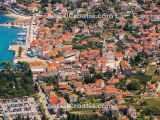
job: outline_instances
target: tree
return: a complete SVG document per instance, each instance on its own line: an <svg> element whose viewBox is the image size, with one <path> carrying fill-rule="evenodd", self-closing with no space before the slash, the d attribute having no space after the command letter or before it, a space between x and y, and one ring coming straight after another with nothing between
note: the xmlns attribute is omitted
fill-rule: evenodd
<svg viewBox="0 0 160 120"><path fill-rule="evenodd" d="M132 91L133 90L140 90L141 86L139 81L135 80L132 80L134 81L130 81L132 82L127 85L127 89Z"/></svg>
<svg viewBox="0 0 160 120"><path fill-rule="evenodd" d="M2 98L6 98L19 97L32 95L34 92L34 88L32 78L32 73L30 69L28 64L24 62L21 62L15 65L9 66L5 64L4 69L5 70L0 71L0 97Z"/></svg>
<svg viewBox="0 0 160 120"><path fill-rule="evenodd" d="M18 53L18 57L21 57L22 52L23 48L21 47L19 47Z"/></svg>
<svg viewBox="0 0 160 120"><path fill-rule="evenodd" d="M138 54L133 58L130 59L130 64L133 66L142 66L140 65L144 66L142 65L147 65L148 63L147 55L143 52L138 52L140 53L136 53Z"/></svg>
<svg viewBox="0 0 160 120"><path fill-rule="evenodd" d="M43 81L48 84L53 84L58 83L58 76L57 75L53 75L53 76L42 77L38 78L42 81Z"/></svg>
<svg viewBox="0 0 160 120"><path fill-rule="evenodd" d="M160 114L160 106L159 108L160 103L160 99L158 98L146 98L146 100L145 98L143 102L142 100L142 105L141 103L143 113L147 116L151 116L155 115L155 116Z"/></svg>
<svg viewBox="0 0 160 120"><path fill-rule="evenodd" d="M128 23L126 23L123 29L126 31L130 31L131 33L132 30L132 26Z"/></svg>
<svg viewBox="0 0 160 120"><path fill-rule="evenodd" d="M48 4L48 0L40 0L40 3L44 5L44 4Z"/></svg>

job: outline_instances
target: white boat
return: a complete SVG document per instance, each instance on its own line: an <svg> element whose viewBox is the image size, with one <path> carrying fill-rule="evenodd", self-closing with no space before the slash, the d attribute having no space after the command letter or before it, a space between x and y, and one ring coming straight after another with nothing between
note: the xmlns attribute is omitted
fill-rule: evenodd
<svg viewBox="0 0 160 120"><path fill-rule="evenodd" d="M26 32L22 32L17 34L19 36L25 36L26 34Z"/></svg>

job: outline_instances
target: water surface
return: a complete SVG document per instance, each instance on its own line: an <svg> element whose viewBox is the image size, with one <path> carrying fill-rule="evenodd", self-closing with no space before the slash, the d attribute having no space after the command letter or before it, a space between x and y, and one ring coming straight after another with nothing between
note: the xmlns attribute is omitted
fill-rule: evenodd
<svg viewBox="0 0 160 120"><path fill-rule="evenodd" d="M6 27L0 26L0 62L5 61L12 61L14 57L14 53L13 51L9 51L9 47L17 38L17 33L19 33L22 29L23 28L10 27ZM13 21L15 19L5 16L1 11L0 13L0 24Z"/></svg>

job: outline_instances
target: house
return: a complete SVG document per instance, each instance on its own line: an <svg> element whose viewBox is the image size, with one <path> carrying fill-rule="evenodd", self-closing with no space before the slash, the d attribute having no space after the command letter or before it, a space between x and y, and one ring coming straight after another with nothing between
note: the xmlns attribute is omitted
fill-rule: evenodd
<svg viewBox="0 0 160 120"><path fill-rule="evenodd" d="M61 63L65 61L65 58L63 57L56 57L55 60L57 63Z"/></svg>
<svg viewBox="0 0 160 120"><path fill-rule="evenodd" d="M98 86L96 84L94 83L92 84L86 84L82 86L80 90L81 90L88 96L93 96L97 97L102 95L102 90L101 86ZM100 81L99 83L97 82L98 85L99 85Z"/></svg>
<svg viewBox="0 0 160 120"><path fill-rule="evenodd" d="M107 83L111 85L117 84L119 81L119 79L118 78L114 78L110 80L107 82Z"/></svg>
<svg viewBox="0 0 160 120"><path fill-rule="evenodd" d="M60 66L60 64L56 62L49 62L47 66L47 72L57 72Z"/></svg>
<svg viewBox="0 0 160 120"><path fill-rule="evenodd" d="M28 5L28 9L32 11L33 12L39 11L38 10L41 5L39 3L33 2L32 3Z"/></svg>
<svg viewBox="0 0 160 120"><path fill-rule="evenodd" d="M105 86L105 81L101 79L98 79L95 81L95 85L101 88L104 88Z"/></svg>
<svg viewBox="0 0 160 120"><path fill-rule="evenodd" d="M25 98L20 98L8 99L2 100L1 98L0 103L0 109L3 108L1 112L0 110L0 114L3 115L5 112L6 116L12 117L11 118L12 120L17 118L17 116L21 116L21 115L25 118L29 117L29 119L33 119L37 117L38 113L38 112L35 99L32 97L23 97Z"/></svg>
<svg viewBox="0 0 160 120"><path fill-rule="evenodd" d="M151 91L155 91L157 87L157 84L155 83L153 84L149 83L148 85L147 83L147 88Z"/></svg>
<svg viewBox="0 0 160 120"><path fill-rule="evenodd" d="M107 60L105 57L97 57L96 62L96 70L99 71L105 72L106 68Z"/></svg>
<svg viewBox="0 0 160 120"><path fill-rule="evenodd" d="M44 61L40 60L34 60L30 62L29 63L31 70L34 74L46 72L47 66L47 65Z"/></svg>
<svg viewBox="0 0 160 120"><path fill-rule="evenodd" d="M67 78L68 81L74 81L79 79L80 77L78 73L76 72L69 72Z"/></svg>
<svg viewBox="0 0 160 120"><path fill-rule="evenodd" d="M124 55L122 52L115 52L115 58L119 61L121 61L123 59Z"/></svg>
<svg viewBox="0 0 160 120"><path fill-rule="evenodd" d="M107 98L108 97L115 95L116 96L120 94L121 94L121 90L116 88L112 85L109 85L105 87L103 92Z"/></svg>
<svg viewBox="0 0 160 120"><path fill-rule="evenodd" d="M70 87L67 82L59 82L58 84L58 88L62 90L67 89L71 88Z"/></svg>
<svg viewBox="0 0 160 120"><path fill-rule="evenodd" d="M57 96L55 95L51 95L50 98L50 100L49 100L52 106L53 105L57 105L59 101Z"/></svg>

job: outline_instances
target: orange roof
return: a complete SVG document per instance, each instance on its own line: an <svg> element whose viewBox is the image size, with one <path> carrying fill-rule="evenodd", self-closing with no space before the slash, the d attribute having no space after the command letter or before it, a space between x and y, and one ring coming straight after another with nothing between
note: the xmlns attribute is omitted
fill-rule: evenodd
<svg viewBox="0 0 160 120"><path fill-rule="evenodd" d="M40 4L33 2L30 4L29 3L29 7L32 8L37 8L41 5Z"/></svg>
<svg viewBox="0 0 160 120"><path fill-rule="evenodd" d="M100 84L104 83L104 80L100 79L98 79L95 81L96 85L100 85Z"/></svg>
<svg viewBox="0 0 160 120"><path fill-rule="evenodd" d="M160 33L157 33L153 32L155 33L150 33L151 38L152 37L155 37L158 36L156 37L160 36Z"/></svg>
<svg viewBox="0 0 160 120"><path fill-rule="evenodd" d="M72 36L72 34L70 33L65 33L57 39L58 41L63 42L64 41L71 40Z"/></svg>
<svg viewBox="0 0 160 120"><path fill-rule="evenodd" d="M59 84L59 88L62 89L68 89L69 87L69 85L65 84Z"/></svg>
<svg viewBox="0 0 160 120"><path fill-rule="evenodd" d="M83 85L82 84L82 82L75 81L71 83L74 85L79 86Z"/></svg>
<svg viewBox="0 0 160 120"><path fill-rule="evenodd" d="M34 60L36 61L33 61L29 63L31 67L44 66L46 66L45 62L38 60Z"/></svg>
<svg viewBox="0 0 160 120"><path fill-rule="evenodd" d="M119 120L128 120L130 119L126 116L124 116Z"/></svg>
<svg viewBox="0 0 160 120"><path fill-rule="evenodd" d="M58 51L56 50L49 50L47 54L49 56L53 56L54 57L58 55ZM46 47L45 46L45 48L46 48ZM47 49L48 51L48 48Z"/></svg>
<svg viewBox="0 0 160 120"><path fill-rule="evenodd" d="M64 61L64 57L59 57L55 58L55 61L62 62Z"/></svg>
<svg viewBox="0 0 160 120"><path fill-rule="evenodd" d="M51 97L50 95L50 103L53 105L58 104L58 97L56 95L52 95Z"/></svg>
<svg viewBox="0 0 160 120"><path fill-rule="evenodd" d="M49 32L49 28L47 27L41 27L43 28L39 28L39 32L43 32L48 33Z"/></svg>
<svg viewBox="0 0 160 120"><path fill-rule="evenodd" d="M105 91L106 93L113 94L117 94L121 93L121 91L113 86L111 85L107 86L106 85Z"/></svg>
<svg viewBox="0 0 160 120"><path fill-rule="evenodd" d="M50 63L48 63L48 70L50 71L54 71L58 69L60 65L58 63L54 62Z"/></svg>
<svg viewBox="0 0 160 120"><path fill-rule="evenodd" d="M114 43L108 43L106 46L106 47L111 49L114 48L115 44L114 46Z"/></svg>
<svg viewBox="0 0 160 120"><path fill-rule="evenodd" d="M99 57L101 58L97 58L97 62L100 64L106 64L107 63L107 59L104 57Z"/></svg>
<svg viewBox="0 0 160 120"><path fill-rule="evenodd" d="M129 64L128 61L124 60L120 62L120 65L124 68L129 68Z"/></svg>
<svg viewBox="0 0 160 120"><path fill-rule="evenodd" d="M133 48L137 49L141 49L143 47L139 44L135 44L134 43Z"/></svg>
<svg viewBox="0 0 160 120"><path fill-rule="evenodd" d="M111 84L115 84L119 82L119 79L118 78L114 78L114 79L108 81L107 83Z"/></svg>

